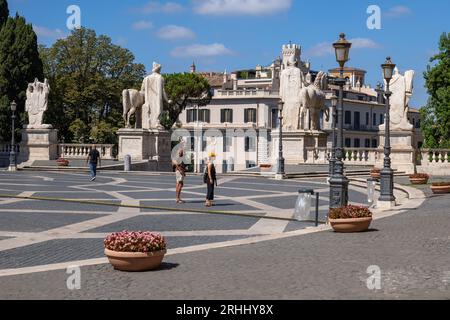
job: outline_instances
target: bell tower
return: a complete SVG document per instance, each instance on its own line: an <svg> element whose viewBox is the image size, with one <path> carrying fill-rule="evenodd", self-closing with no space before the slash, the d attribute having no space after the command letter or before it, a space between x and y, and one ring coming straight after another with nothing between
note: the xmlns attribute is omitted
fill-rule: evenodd
<svg viewBox="0 0 450 320"><path fill-rule="evenodd" d="M297 66L299 66L300 65L301 49L300 45L290 43L282 46L283 64L284 68L286 68L288 64L289 59L292 57L297 61Z"/></svg>

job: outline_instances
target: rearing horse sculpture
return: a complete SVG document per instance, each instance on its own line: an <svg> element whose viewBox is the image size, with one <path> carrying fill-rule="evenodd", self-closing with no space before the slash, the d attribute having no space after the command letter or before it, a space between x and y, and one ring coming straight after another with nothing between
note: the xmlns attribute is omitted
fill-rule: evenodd
<svg viewBox="0 0 450 320"><path fill-rule="evenodd" d="M327 77L326 73L320 71L316 77L315 82L307 87L302 88L300 92L300 128L304 130L310 130L315 131L320 130L320 111L324 111L327 121L328 121L330 114L329 109L325 106L325 102L326 98L325 94L322 90L327 89Z"/></svg>

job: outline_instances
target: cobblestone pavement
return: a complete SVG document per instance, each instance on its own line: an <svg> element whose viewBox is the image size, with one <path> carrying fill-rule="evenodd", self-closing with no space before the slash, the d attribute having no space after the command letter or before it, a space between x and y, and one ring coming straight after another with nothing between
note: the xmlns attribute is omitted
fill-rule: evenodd
<svg viewBox="0 0 450 320"><path fill-rule="evenodd" d="M84 205L42 201L17 201L13 199L0 199L0 237L10 237L0 241L0 299L285 299L380 299L403 298L412 299L449 298L450 266L449 254L450 242L448 229L450 197L431 197L420 208L390 217L374 221L371 232L349 235L336 234L329 231L300 235L296 233L311 224L234 216L214 216L196 213L155 211L147 212L142 209ZM45 196L56 195L71 198L95 199L130 204L157 201L173 207L173 177L164 175L150 176L129 176L109 174L94 184L85 183L87 177L74 174L41 174L21 173L15 176L0 174L0 189L14 191L27 195L38 193ZM81 290L68 290L66 268L45 269L45 265L64 262L75 263L103 257L101 238L113 230L137 226L165 233L171 247L160 270L146 273L124 273L115 271L107 264L90 265L81 262ZM280 182L271 180L240 178L224 178L221 182L219 203L225 204L219 210L292 216L297 187L312 186L326 195L326 183L322 180ZM191 185L186 198L195 207L201 207L203 187L196 185L198 178L190 177ZM367 290L368 266L379 266L381 273L381 290ZM350 199L361 203L366 199L362 189L351 188ZM288 209L280 197L288 199L293 205ZM326 196L321 199L322 212L326 209ZM33 272L20 272L29 267L38 267ZM175 251L182 247L190 247L185 251ZM195 246L207 244L199 251Z"/></svg>
<svg viewBox="0 0 450 320"><path fill-rule="evenodd" d="M109 233L124 230L151 230L166 235L170 249L183 248L207 244L218 243L300 230L313 226L312 222L303 222L261 219L266 216L293 218L298 188L312 188L321 193L320 204L320 219L325 221L328 199L328 187L324 179L301 181L275 181L262 178L224 177L220 179L217 191L217 205L211 209L224 212L229 215L200 213L196 210L205 210L204 204L205 188L199 176L188 176L183 194L187 204L178 206L174 200L174 174L147 174L101 173L96 182L90 182L86 174L41 172L19 172L15 174L0 171L0 194L4 196L40 197L72 200L76 202L19 199L4 197L0 199L0 275L6 270L43 266L74 261L104 258L102 239ZM362 189L351 188L351 197L354 202L363 204L366 200ZM237 216L233 214L247 214L252 216ZM151 209L144 206L155 206L159 209ZM121 207L117 205L130 205L135 207ZM84 203L91 200L96 203ZM193 210L189 213L182 210ZM169 209L181 210L173 212Z"/></svg>

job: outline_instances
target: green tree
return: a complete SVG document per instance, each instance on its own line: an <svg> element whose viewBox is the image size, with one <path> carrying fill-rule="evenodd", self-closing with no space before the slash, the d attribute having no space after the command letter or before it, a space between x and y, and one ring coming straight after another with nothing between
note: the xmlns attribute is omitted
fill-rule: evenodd
<svg viewBox="0 0 450 320"><path fill-rule="evenodd" d="M433 64L428 66L428 70L423 74L426 81L426 87L430 96L427 105L421 109L422 122L421 129L425 139L425 147L432 148L450 148L450 33L443 33L440 38L439 45L439 53L432 57L429 62Z"/></svg>
<svg viewBox="0 0 450 320"><path fill-rule="evenodd" d="M142 80L145 74L145 65L134 63L135 57L130 51L113 44L110 38L104 35L97 36L94 30L82 28L74 31L68 38L59 40L50 48L40 47L40 52L44 65L44 72L50 83L51 89L49 100L49 110L47 114L47 121L55 126L60 131L60 137L67 142L79 140L80 136L74 137L74 130L69 130L71 124L78 119L91 129L103 121L109 124L112 128L123 126L121 96L122 90L128 88L140 88ZM85 140L81 142L90 142L88 137L83 136Z"/></svg>
<svg viewBox="0 0 450 320"><path fill-rule="evenodd" d="M161 123L165 126L166 129L170 129L176 123L181 112L189 105L194 105L205 106L209 104L211 100L211 88L209 83L202 75L196 74L190 74L183 73L181 74L168 74L164 75L165 83L165 87L168 97L173 102L169 105L165 107L167 111L163 114Z"/></svg>
<svg viewBox="0 0 450 320"><path fill-rule="evenodd" d="M33 29L31 24L27 24L25 19L17 14L14 18L8 17L2 26L1 22L5 20L5 15L8 11L7 7L7 3L4 1L0 3L0 107L0 140L8 140L10 137L10 118L11 114L9 108L11 102L14 100L18 103L17 112L19 121L17 128L21 127L26 119L26 115L24 111L27 85L36 78L43 80L43 66L39 56L37 41L37 37Z"/></svg>
<svg viewBox="0 0 450 320"><path fill-rule="evenodd" d="M0 26L3 26L6 22L9 16L9 11L8 4L6 0L0 0Z"/></svg>

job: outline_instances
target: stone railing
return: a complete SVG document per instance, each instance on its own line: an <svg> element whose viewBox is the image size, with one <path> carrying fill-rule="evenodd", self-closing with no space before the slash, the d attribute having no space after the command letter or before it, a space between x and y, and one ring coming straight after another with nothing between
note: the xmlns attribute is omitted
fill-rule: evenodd
<svg viewBox="0 0 450 320"><path fill-rule="evenodd" d="M214 95L214 97L218 98L222 98L226 97L235 98L244 97L242 98L263 97L271 97L276 98L279 96L279 92L275 91L263 90L215 90Z"/></svg>
<svg viewBox="0 0 450 320"><path fill-rule="evenodd" d="M420 158L419 158L421 166L432 165L449 165L450 163L450 149L424 149L420 151Z"/></svg>
<svg viewBox="0 0 450 320"><path fill-rule="evenodd" d="M11 151L11 144L1 144L0 142L0 155L5 156L9 156L9 155ZM20 151L20 147L17 143L16 145L16 153L19 153Z"/></svg>
<svg viewBox="0 0 450 320"><path fill-rule="evenodd" d="M379 149L365 148L345 148L344 161L346 164L359 165L369 165L374 166L380 159L383 155L383 151ZM327 164L331 156L331 148L324 148L306 147L306 155L305 163L314 164Z"/></svg>
<svg viewBox="0 0 450 320"><path fill-rule="evenodd" d="M67 159L86 159L93 146L92 144L58 144L58 155ZM102 159L107 160L111 160L115 159L113 149L114 151L114 145L96 145L97 150L99 151Z"/></svg>

